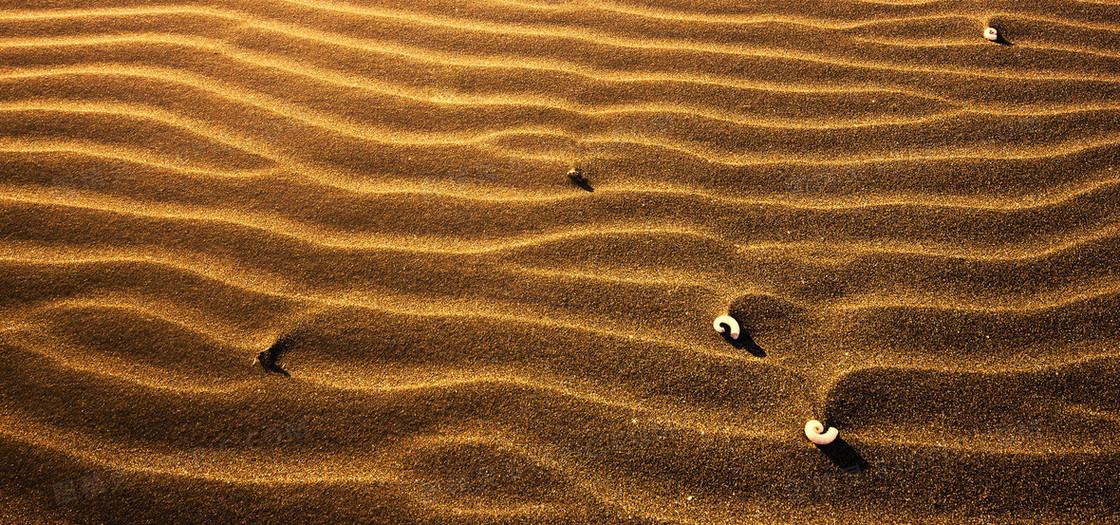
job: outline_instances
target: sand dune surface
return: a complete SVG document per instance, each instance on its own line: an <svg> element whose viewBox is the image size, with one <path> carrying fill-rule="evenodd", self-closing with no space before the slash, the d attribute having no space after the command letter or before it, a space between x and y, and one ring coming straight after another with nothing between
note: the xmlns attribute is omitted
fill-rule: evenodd
<svg viewBox="0 0 1120 525"><path fill-rule="evenodd" d="M1027 523L1120 523L1120 163L1120 5L1102 0L939 2L904 1L388 0L62 0L0 5L0 405L0 522L33 524L294 523L474 524ZM840 441L817 447L801 430L813 418L839 429ZM740 341L713 332L712 319L727 313L742 325ZM253 363L274 349L284 375ZM588 181L580 188L565 175L575 167ZM983 39L987 26L998 27L1004 42Z"/></svg>

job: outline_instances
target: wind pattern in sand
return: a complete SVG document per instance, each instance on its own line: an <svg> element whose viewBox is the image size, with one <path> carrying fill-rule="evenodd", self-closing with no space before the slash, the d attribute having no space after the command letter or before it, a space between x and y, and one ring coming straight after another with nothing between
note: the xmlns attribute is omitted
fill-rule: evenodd
<svg viewBox="0 0 1120 525"><path fill-rule="evenodd" d="M886 1L462 0L389 1L245 0L59 2L5 2L0 10L0 277L2 366L0 521L27 523L789 523L824 517L850 523L1104 522L1120 509L1120 367L1116 363L1120 304L1120 5L1103 1L890 2ZM806 419L831 422L869 465L858 476L841 471L801 435ZM765 356L729 345L711 330L712 319L727 312L739 319ZM291 346L282 363L293 377L266 374L251 358L283 337ZM563 174L582 167L594 192L581 191ZM1012 45L995 45L980 36L991 23Z"/></svg>

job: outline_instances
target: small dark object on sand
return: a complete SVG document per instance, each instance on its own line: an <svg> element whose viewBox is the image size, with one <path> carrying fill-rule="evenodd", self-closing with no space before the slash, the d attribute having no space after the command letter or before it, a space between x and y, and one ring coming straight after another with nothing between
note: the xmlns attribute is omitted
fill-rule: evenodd
<svg viewBox="0 0 1120 525"><path fill-rule="evenodd" d="M282 338L267 350L259 353L255 361L261 365L266 371L271 372L279 373L287 377L291 377L289 373L278 365L277 361L290 347L291 341L286 338Z"/></svg>
<svg viewBox="0 0 1120 525"><path fill-rule="evenodd" d="M571 181L585 190L589 192L593 192L593 189L585 178L581 169L577 167L570 169L567 175Z"/></svg>

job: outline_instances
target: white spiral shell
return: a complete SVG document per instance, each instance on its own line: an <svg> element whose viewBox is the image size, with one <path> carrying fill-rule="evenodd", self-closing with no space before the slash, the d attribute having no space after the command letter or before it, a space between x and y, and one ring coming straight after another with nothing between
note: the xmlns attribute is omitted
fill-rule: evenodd
<svg viewBox="0 0 1120 525"><path fill-rule="evenodd" d="M815 444L820 445L825 445L833 442L838 436L838 430L835 428L830 428L825 433L825 426L819 421L815 420L811 420L806 423L804 430L806 437Z"/></svg>
<svg viewBox="0 0 1120 525"><path fill-rule="evenodd" d="M998 30L993 27L989 27L984 30L983 36L990 41L997 41L999 38Z"/></svg>
<svg viewBox="0 0 1120 525"><path fill-rule="evenodd" d="M728 327L730 331L729 334L732 339L737 339L740 334L740 327L737 321L732 317L728 315L723 315L716 318L713 322L713 328L720 333L725 333L724 324Z"/></svg>

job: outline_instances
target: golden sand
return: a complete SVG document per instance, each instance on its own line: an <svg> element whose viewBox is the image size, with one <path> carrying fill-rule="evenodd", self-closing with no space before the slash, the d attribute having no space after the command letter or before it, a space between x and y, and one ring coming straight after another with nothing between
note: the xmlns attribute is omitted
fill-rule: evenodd
<svg viewBox="0 0 1120 525"><path fill-rule="evenodd" d="M139 2L63 0L0 7L0 348L1 523L293 523L475 524L480 523L1104 523L1120 519L1120 367L1115 359L1120 300L1120 6L1103 1L992 2L823 1L247 0ZM814 418L834 427L859 469L807 441L803 426ZM737 319L748 343L729 344L711 325L724 313ZM251 362L281 339L283 377ZM587 181L582 189L566 176L575 167ZM990 25L1008 42L984 40Z"/></svg>

